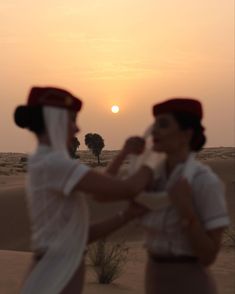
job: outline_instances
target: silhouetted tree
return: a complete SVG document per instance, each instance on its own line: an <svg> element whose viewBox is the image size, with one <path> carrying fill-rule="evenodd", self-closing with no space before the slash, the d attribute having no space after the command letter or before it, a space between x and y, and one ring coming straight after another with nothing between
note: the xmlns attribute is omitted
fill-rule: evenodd
<svg viewBox="0 0 235 294"><path fill-rule="evenodd" d="M99 166L100 164L100 156L101 152L105 145L104 143L104 139L98 134L97 133L91 134L93 133L89 133L85 135L85 143L88 148L89 149L91 150L93 154L97 157L98 163Z"/></svg>
<svg viewBox="0 0 235 294"><path fill-rule="evenodd" d="M74 137L71 143L69 150L70 156L73 158L79 158L78 154L77 156L77 151L80 145L80 143L78 139L76 138L78 137Z"/></svg>

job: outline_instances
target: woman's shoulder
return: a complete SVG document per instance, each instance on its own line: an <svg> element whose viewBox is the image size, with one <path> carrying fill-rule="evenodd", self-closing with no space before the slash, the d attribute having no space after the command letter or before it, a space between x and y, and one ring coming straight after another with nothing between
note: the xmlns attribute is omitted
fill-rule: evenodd
<svg viewBox="0 0 235 294"><path fill-rule="evenodd" d="M206 230L210 230L215 229L221 227L225 227L229 225L229 219L227 209L226 199L225 194L225 188L224 184L217 174L207 165L199 162L197 164L197 173L194 178L192 185L194 204L196 210L200 218L201 222L204 226Z"/></svg>
<svg viewBox="0 0 235 294"><path fill-rule="evenodd" d="M68 156L67 155L67 154L61 151L53 151L48 154L48 159L53 162L54 160L55 162L62 161L69 161L72 159Z"/></svg>
<svg viewBox="0 0 235 294"><path fill-rule="evenodd" d="M224 184L222 182L222 181L216 173L209 165L205 164L198 160L196 160L196 169L195 176L193 181L195 185L200 185L198 184L204 185L202 184L211 185L215 185L215 186Z"/></svg>
<svg viewBox="0 0 235 294"><path fill-rule="evenodd" d="M74 160L71 158L65 153L61 151L55 151L51 149L45 149L41 150L42 149L38 150L33 154L29 157L29 166L33 167L35 166L40 167L38 166L42 166L45 168L50 169L63 168L63 166L72 165L70 164L75 164ZM75 160L77 165L78 163L79 165L79 160Z"/></svg>
<svg viewBox="0 0 235 294"><path fill-rule="evenodd" d="M62 169L68 167L74 167L80 165L80 161L78 159L74 159L72 158L67 154L61 151L54 151L49 154L48 153L47 162L47 166L48 168L57 169Z"/></svg>

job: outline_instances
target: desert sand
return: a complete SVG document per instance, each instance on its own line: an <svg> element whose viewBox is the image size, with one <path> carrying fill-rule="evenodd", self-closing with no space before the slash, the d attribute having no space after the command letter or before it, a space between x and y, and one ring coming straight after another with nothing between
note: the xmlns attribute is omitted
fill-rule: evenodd
<svg viewBox="0 0 235 294"><path fill-rule="evenodd" d="M1 234L0 241L0 294L14 294L19 293L20 285L29 264L31 256L30 247L30 227L25 196L26 155L17 153L0 153L0 230ZM226 186L226 195L231 221L230 231L233 239L226 234L222 249L215 263L210 269L215 276L220 294L235 294L235 246L234 236L235 220L235 148L222 148L207 148L200 153L199 159L211 166L224 182ZM129 250L127 263L121 276L110 285L99 285L96 281L91 267L88 264L84 294L94 294L98 293L107 294L137 294L144 293L144 271L146 255L142 245L143 235L134 222L113 234L110 238L111 241L125 240ZM105 204L101 205L90 200L90 207L93 221L115 214L125 203ZM92 166L96 166L96 160L90 152L86 151L80 151L80 160ZM116 151L103 151L101 159L103 167L115 156Z"/></svg>

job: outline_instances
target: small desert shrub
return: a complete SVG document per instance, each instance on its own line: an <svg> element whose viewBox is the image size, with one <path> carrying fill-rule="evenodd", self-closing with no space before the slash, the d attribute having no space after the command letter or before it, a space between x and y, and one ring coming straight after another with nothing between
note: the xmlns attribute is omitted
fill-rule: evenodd
<svg viewBox="0 0 235 294"><path fill-rule="evenodd" d="M231 227L230 227L225 231L224 235L223 244L226 246L231 247L235 247L235 228Z"/></svg>
<svg viewBox="0 0 235 294"><path fill-rule="evenodd" d="M113 281L117 279L121 274L124 266L127 261L128 251L128 247L126 247L125 242L108 242L104 239L100 240L93 245L91 245L88 251L88 257L91 264L92 265L97 279L100 284L109 284Z"/></svg>
<svg viewBox="0 0 235 294"><path fill-rule="evenodd" d="M105 244L106 240L105 239L101 239L94 244L89 247L89 249L88 253L89 259L91 263L91 265L95 267L100 266L105 258Z"/></svg>

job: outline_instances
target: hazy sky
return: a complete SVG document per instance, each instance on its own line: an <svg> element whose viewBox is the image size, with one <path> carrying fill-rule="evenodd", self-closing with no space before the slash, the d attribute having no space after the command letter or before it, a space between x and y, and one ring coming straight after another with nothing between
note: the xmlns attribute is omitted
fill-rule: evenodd
<svg viewBox="0 0 235 294"><path fill-rule="evenodd" d="M173 96L188 96L200 98L204 106L205 114L204 122L208 138L208 146L234 146L235 117L234 90L234 0L226 0L78 0L9 0L0 2L0 66L1 70L0 87L1 92L0 121L0 152L29 152L35 147L35 140L31 134L14 126L12 118L12 114L17 104L24 104L31 85L51 85L63 87L82 98L84 102L84 108L78 121L83 132L78 136L83 148L84 135L88 132L97 132L105 138L106 149L119 149L126 137L135 134L141 134L152 121L151 108L153 104ZM110 112L110 107L114 104L119 104L121 111L116 116Z"/></svg>

